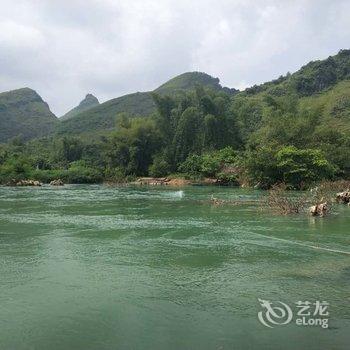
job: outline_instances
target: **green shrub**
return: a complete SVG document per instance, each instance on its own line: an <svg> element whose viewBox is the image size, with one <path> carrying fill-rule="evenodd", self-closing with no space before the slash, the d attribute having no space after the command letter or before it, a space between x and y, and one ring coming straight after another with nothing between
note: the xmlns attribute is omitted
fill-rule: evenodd
<svg viewBox="0 0 350 350"><path fill-rule="evenodd" d="M179 171L186 174L193 176L197 176L201 174L202 164L202 160L201 156L197 155L194 154L187 157L185 161L179 166Z"/></svg>
<svg viewBox="0 0 350 350"><path fill-rule="evenodd" d="M218 173L216 176L220 183L223 184L237 186L239 185L238 177L237 174L231 174L220 172L222 173Z"/></svg>
<svg viewBox="0 0 350 350"><path fill-rule="evenodd" d="M220 172L222 177L223 175L225 166L233 166L237 159L236 153L231 147L227 147L220 150L209 152L204 154L200 156L195 154L188 156L186 160L180 165L179 170L182 172L191 176L202 177L217 177Z"/></svg>
<svg viewBox="0 0 350 350"><path fill-rule="evenodd" d="M335 171L335 167L330 164L325 158L320 150L308 149L298 149L293 146L288 146L283 148L276 154L277 168L283 175L283 182L295 188L301 188L314 182L333 178Z"/></svg>
<svg viewBox="0 0 350 350"><path fill-rule="evenodd" d="M0 183L6 183L13 180L17 181L19 180L28 178L29 175L31 170L31 165L29 161L23 157L15 157L7 160L0 166Z"/></svg>
<svg viewBox="0 0 350 350"><path fill-rule="evenodd" d="M154 177L159 177L166 176L170 171L170 166L166 160L160 155L159 155L155 157L152 164L149 168L149 174Z"/></svg>
<svg viewBox="0 0 350 350"><path fill-rule="evenodd" d="M40 181L44 183L48 183L56 179L61 179L65 183L73 183L77 184L90 183L98 183L103 181L103 175L98 169L90 168L78 167L74 167L66 170L65 169L51 170L35 170L31 171L29 177L36 180Z"/></svg>

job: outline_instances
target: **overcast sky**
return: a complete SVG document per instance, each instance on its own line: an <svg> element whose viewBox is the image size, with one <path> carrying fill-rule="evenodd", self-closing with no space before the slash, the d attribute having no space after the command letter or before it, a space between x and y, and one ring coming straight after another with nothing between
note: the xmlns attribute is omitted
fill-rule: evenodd
<svg viewBox="0 0 350 350"><path fill-rule="evenodd" d="M36 90L50 106L52 111L59 116L77 104L89 91L102 101L132 92L152 90L173 76L188 71L203 71L220 79L223 85L240 89L275 78L289 71L293 72L308 61L327 57L336 53L342 48L350 48L350 0L293 0L250 1L246 0L67 0L0 0L0 92L27 86Z"/></svg>

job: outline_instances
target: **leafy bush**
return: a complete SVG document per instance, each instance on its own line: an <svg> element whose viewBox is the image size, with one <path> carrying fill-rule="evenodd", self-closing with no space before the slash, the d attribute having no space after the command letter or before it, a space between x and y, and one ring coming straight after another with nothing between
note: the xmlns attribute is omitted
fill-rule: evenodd
<svg viewBox="0 0 350 350"><path fill-rule="evenodd" d="M219 181L219 183L227 185L231 185L238 186L239 184L238 175L236 174L230 174L222 172L217 174L216 175L216 176Z"/></svg>
<svg viewBox="0 0 350 350"><path fill-rule="evenodd" d="M197 176L201 173L202 165L202 160L201 156L197 155L194 154L187 157L187 158L179 167L179 171L186 174L193 176Z"/></svg>
<svg viewBox="0 0 350 350"><path fill-rule="evenodd" d="M257 186L260 188L269 188L274 184L280 181L280 175L278 171L275 156L275 151L272 147L264 146L258 148L254 150L250 150L246 152L242 161L243 165L245 169L245 181L250 185Z"/></svg>
<svg viewBox="0 0 350 350"><path fill-rule="evenodd" d="M222 161L219 157L209 153L210 154L204 154L201 158L201 160L200 173L204 175L204 176L213 177L221 170L222 166Z"/></svg>
<svg viewBox="0 0 350 350"><path fill-rule="evenodd" d="M98 183L103 181L103 174L99 171L97 169L89 168L78 167L74 167L67 170L63 169L53 170L34 170L29 174L29 178L40 181L44 183L48 183L56 179L61 179L65 183L73 183L77 184L90 183Z"/></svg>
<svg viewBox="0 0 350 350"><path fill-rule="evenodd" d="M250 184L258 183L260 188L268 188L277 183L284 183L290 187L298 189L309 186L312 182L319 181L326 179L333 179L336 168L328 162L320 150L308 149L298 149L293 146L285 146L276 151L272 148L263 147L246 154L245 165Z"/></svg>
<svg viewBox="0 0 350 350"><path fill-rule="evenodd" d="M214 177L218 178L220 173L220 177L224 182L225 178L229 183L234 177L235 183L237 179L237 174L232 174L228 172L225 168L229 166L233 166L237 160L237 156L235 151L230 147L226 147L226 148L216 151L209 152L202 155L191 155L180 165L179 170L182 172L192 176L201 177Z"/></svg>
<svg viewBox="0 0 350 350"><path fill-rule="evenodd" d="M326 179L331 179L334 175L335 169L325 158L320 150L306 149L298 149L292 146L282 148L276 155L277 168L283 175L283 179L286 184L288 184L294 188L301 188L306 185L310 185L313 181L320 181Z"/></svg>
<svg viewBox="0 0 350 350"><path fill-rule="evenodd" d="M159 155L157 155L154 159L152 164L149 168L149 174L154 177L159 177L166 176L170 171L170 166L163 156Z"/></svg>
<svg viewBox="0 0 350 350"><path fill-rule="evenodd" d="M19 180L28 178L29 175L31 171L31 165L28 159L26 159L23 157L15 157L7 160L0 166L0 183L5 183L14 180Z"/></svg>

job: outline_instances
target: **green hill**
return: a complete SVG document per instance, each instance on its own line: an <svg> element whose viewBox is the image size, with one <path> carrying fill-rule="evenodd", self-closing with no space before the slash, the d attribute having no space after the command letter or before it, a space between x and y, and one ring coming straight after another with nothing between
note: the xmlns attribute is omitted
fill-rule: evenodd
<svg viewBox="0 0 350 350"><path fill-rule="evenodd" d="M91 94L87 94L85 98L80 102L78 106L75 107L68 112L59 119L61 120L65 120L71 118L80 113L88 110L100 104L97 98Z"/></svg>
<svg viewBox="0 0 350 350"><path fill-rule="evenodd" d="M223 91L233 96L232 112L237 116L238 123L241 127L244 138L261 126L263 111L268 104L265 100L270 97L277 98L290 97L297 98L299 103L306 108L319 108L319 115L332 119L334 125L347 125L350 107L349 97L350 61L350 50L341 50L337 55L331 56L324 60L312 61L293 74L289 73L274 80L260 85L256 85L241 92L221 86L218 78L214 78L205 73L197 72L191 72L185 73L171 79L152 91L162 95L174 95L183 91L193 90L197 85L211 88L216 91ZM114 128L118 114L124 112L132 116L146 116L152 114L155 110L155 106L152 96L152 92L139 92L115 98L100 104L94 96L88 95L80 104L65 115L59 121L51 112L48 106L35 91L25 88L0 94L0 142L4 142L16 136L22 135L23 139L29 139L49 135L54 129L57 134L72 135L86 133L93 133Z"/></svg>
<svg viewBox="0 0 350 350"><path fill-rule="evenodd" d="M151 92L138 92L110 100L86 111L78 114L67 120L62 120L56 131L60 134L76 134L100 130L109 129L115 127L117 115L123 112L127 113L132 116L145 116L149 115L155 111L155 105L152 97ZM211 88L218 91L224 91L228 93L234 93L238 90L220 87L219 78L214 78L207 74L199 72L189 72L180 75L170 80L153 91L154 92L165 95L172 95L182 91L188 91L194 89L197 85Z"/></svg>
<svg viewBox="0 0 350 350"><path fill-rule="evenodd" d="M52 132L58 121L54 114L50 111L49 107L34 90L27 88L21 88L21 89L0 93L0 142L5 142L15 137L21 136L25 140L26 140L47 135Z"/></svg>
<svg viewBox="0 0 350 350"><path fill-rule="evenodd" d="M214 90L219 91L224 90L225 92L235 94L238 90L220 86L220 80L202 72L187 72L182 74L171 79L156 89L154 92L166 95L172 95L178 92L185 90L192 90L198 85L210 88Z"/></svg>
<svg viewBox="0 0 350 350"><path fill-rule="evenodd" d="M127 95L107 101L99 105L68 119L64 120L58 125L57 130L58 134L79 134L87 132L110 129L115 127L117 115L120 113L125 112L131 115L148 115L155 110L155 106L151 94L147 92L142 93L138 92L133 94Z"/></svg>
<svg viewBox="0 0 350 350"><path fill-rule="evenodd" d="M241 92L222 88L218 80L203 73L186 73L172 79L155 90L157 97L151 92L137 93L124 96L103 103L58 123L57 134L52 137L33 140L25 144L15 143L0 146L0 184L15 178L34 178L46 181L59 177L72 182L94 182L103 180L123 181L130 176L167 176L171 173L181 172L191 177L216 177L224 183L238 183L265 188L284 182L289 188L306 189L323 180L350 179L350 50L341 50L338 54L323 60L310 62L298 71ZM36 123L30 117L41 108L50 113L47 106L36 93L28 88L0 95L4 101L0 106L1 116L10 115L5 121L11 121L13 135L22 131L13 130L14 126L21 126L23 131L36 130ZM119 115L123 112L135 116L151 116L155 118L135 118L129 120ZM119 130L115 130L118 113L121 121ZM198 85L212 88L192 90ZM29 122L23 130L23 120ZM153 98L158 103L156 112ZM43 130L42 125L38 123L39 130ZM1 129L5 123L1 119Z"/></svg>
<svg viewBox="0 0 350 350"><path fill-rule="evenodd" d="M280 76L279 78L263 84L254 86L245 90L242 94L254 95L265 92L275 96L282 96L287 94L294 93L300 97L313 95L323 91L333 86L339 82L350 78L350 50L340 50L337 55L331 56L324 60L311 61L296 72L292 74L288 73L284 76Z"/></svg>
<svg viewBox="0 0 350 350"><path fill-rule="evenodd" d="M330 88L320 93L301 98L299 102L303 110L307 109L317 111L323 122L327 124L330 130L334 129L342 132L346 132L350 134L350 80L345 80L339 82Z"/></svg>
<svg viewBox="0 0 350 350"><path fill-rule="evenodd" d="M284 147L295 147L299 149L310 149L320 151L334 167L337 176L348 178L350 174L350 50L342 50L337 54L324 60L314 61L309 63L293 74L288 74L270 82L250 88L234 96L231 107L244 145L251 153L245 156L249 158L252 171L251 177L265 184L272 183L278 179L270 174L276 175L276 169L273 169L273 160L277 157L276 152ZM288 176L294 177L301 174L305 171L305 167L297 167L297 161L288 164L293 168ZM289 154L293 153L293 149L284 149Z"/></svg>
<svg viewBox="0 0 350 350"><path fill-rule="evenodd" d="M350 123L350 50L340 50L337 55L331 56L324 60L312 61L293 74L287 73L287 74L269 82L251 87L235 95L233 99L233 110L239 123L244 140L251 133L263 126L266 121L263 116L270 113L269 109L291 109L298 106L303 110L305 114L309 113L317 115L320 118L317 123L338 126L342 126L343 130L349 129Z"/></svg>

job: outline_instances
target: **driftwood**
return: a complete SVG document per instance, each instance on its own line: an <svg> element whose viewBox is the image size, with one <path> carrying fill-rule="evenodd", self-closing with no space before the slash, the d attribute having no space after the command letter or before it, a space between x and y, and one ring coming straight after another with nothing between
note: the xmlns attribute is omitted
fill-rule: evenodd
<svg viewBox="0 0 350 350"><path fill-rule="evenodd" d="M61 179L57 179L50 182L51 187L52 186L64 186L64 184L62 180Z"/></svg>
<svg viewBox="0 0 350 350"><path fill-rule="evenodd" d="M226 203L224 200L217 198L212 195L210 200L211 204L216 205L222 205Z"/></svg>
<svg viewBox="0 0 350 350"><path fill-rule="evenodd" d="M313 216L323 217L329 214L332 208L332 204L335 200L334 192L334 186L343 185L341 182L335 184L331 183L323 183L311 190L302 194L295 195L294 193L287 190L287 186L283 183L274 186L269 190L265 200L263 199L254 202L250 201L230 200L225 200L217 198L212 195L209 202L214 205L230 205L253 204L260 203L264 210L268 209L284 215L303 213L308 213ZM350 206L350 190L337 193L336 198L337 202L346 204Z"/></svg>
<svg viewBox="0 0 350 350"><path fill-rule="evenodd" d="M145 177L137 179L136 183L137 183L141 185L153 185L151 186L158 185L167 185L170 180L167 178L156 178L148 177Z"/></svg>
<svg viewBox="0 0 350 350"><path fill-rule="evenodd" d="M162 178L148 177L141 177L143 178L139 178L134 182L131 184L140 185L146 185L155 186L159 185L162 186L166 185L171 186L183 186L191 184L191 181L189 180L184 179L180 178L171 179L166 177Z"/></svg>
<svg viewBox="0 0 350 350"><path fill-rule="evenodd" d="M323 217L327 214L329 210L327 202L322 202L324 203L317 204L309 208L309 213L313 216L318 216Z"/></svg>
<svg viewBox="0 0 350 350"><path fill-rule="evenodd" d="M295 196L291 195L291 193L287 191L287 187L284 183L273 186L269 191L266 200L263 204L264 204L264 208L269 208L274 211L284 215L293 214L297 214L303 211L307 202L307 198L304 196Z"/></svg>
<svg viewBox="0 0 350 350"><path fill-rule="evenodd" d="M348 190L346 191L337 193L336 196L336 200L338 203L347 204L349 205L350 203L350 190Z"/></svg>

